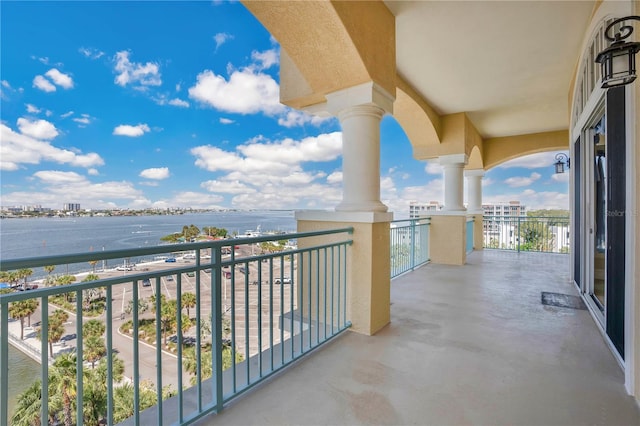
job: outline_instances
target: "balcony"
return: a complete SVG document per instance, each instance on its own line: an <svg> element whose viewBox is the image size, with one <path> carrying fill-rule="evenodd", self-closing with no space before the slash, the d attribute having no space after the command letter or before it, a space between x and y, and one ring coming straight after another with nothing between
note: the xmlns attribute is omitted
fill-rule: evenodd
<svg viewBox="0 0 640 426"><path fill-rule="evenodd" d="M488 250L470 253L464 266L427 264L394 279L391 286L391 323L373 337L341 332L350 325L344 315L344 269L350 241L343 228L339 243L279 253L234 258L235 251L212 245L213 260L201 262L203 246L194 245L197 254L193 263L173 265L159 272L122 271L117 278L16 294L13 299L40 298L56 293L75 291L78 311L82 311L82 292L97 286L114 286L151 279L151 288L162 291L166 276L175 276L177 291L190 285L190 271L207 286L206 273L221 282L229 265L230 283L239 286L225 294L224 287L202 297L222 312L233 308L229 346L243 358L221 373L222 358L213 357L213 379L206 379L202 372L207 365L201 352L194 387L179 372L183 350L172 357L131 340L132 367L136 375L156 362L154 391L161 395L163 384L176 383L175 389L189 388L144 411L139 410L143 384L133 375L135 413L125 424L171 424L198 421L215 424L545 424L581 424L640 425L640 411L623 387L623 374L588 311L541 304L541 292L578 295L574 285L569 282L569 255ZM107 314L115 318L113 325L107 324L107 338L115 336L114 329L119 323L119 297ZM232 300L237 291L263 303L261 309L246 311L245 297ZM285 275L295 278L288 293L270 284ZM6 296L2 296L2 336L7 336ZM134 300L151 289L134 285L132 289ZM224 324L213 321L213 334L222 337ZM304 285L295 285L296 281L322 284L311 291ZM413 227L397 235L424 235ZM7 382L4 366L0 383L6 396ZM76 424L82 423L82 411L73 413ZM163 339L163 330L155 328L155 341ZM193 313L203 323L207 321L205 312ZM178 325L175 334L178 342L183 338ZM88 254L77 261L86 261L97 254ZM74 330L80 337L83 330L76 323ZM42 353L48 354L48 344L41 344ZM253 285L255 277L267 285ZM122 257L123 253L109 253L105 256ZM5 399L0 411L7 415ZM287 370L273 377L284 366ZM113 364L107 370L114 375Z"/></svg>
<svg viewBox="0 0 640 426"><path fill-rule="evenodd" d="M217 416L214 424L333 424L550 425L583 424L640 425L640 411L623 387L623 375L588 311L541 305L541 291L577 295L574 285L568 282L569 256L543 253L522 253L491 250L473 252L464 267L429 264L392 281L392 323L372 338L348 332L310 357Z"/></svg>

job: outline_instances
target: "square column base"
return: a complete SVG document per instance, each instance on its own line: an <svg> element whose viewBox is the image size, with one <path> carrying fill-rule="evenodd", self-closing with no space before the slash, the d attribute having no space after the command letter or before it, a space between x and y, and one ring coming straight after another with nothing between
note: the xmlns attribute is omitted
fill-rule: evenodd
<svg viewBox="0 0 640 426"><path fill-rule="evenodd" d="M429 245L430 261L437 264L458 265L464 265L466 262L466 227L467 217L466 212L461 215L430 215L429 240Z"/></svg>
<svg viewBox="0 0 640 426"><path fill-rule="evenodd" d="M296 212L298 233L339 228L351 226L354 230L352 237L353 243L348 250L347 267L347 317L352 323L351 330L366 335L373 335L390 323L390 222L394 216L390 213L368 212ZM323 237L306 238L299 242L299 247L312 246L322 242L331 241L333 235Z"/></svg>

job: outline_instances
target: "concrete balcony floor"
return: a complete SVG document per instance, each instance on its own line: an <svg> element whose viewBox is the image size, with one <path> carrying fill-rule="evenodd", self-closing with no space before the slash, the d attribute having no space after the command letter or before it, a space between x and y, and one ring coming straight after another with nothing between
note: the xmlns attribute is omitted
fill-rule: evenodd
<svg viewBox="0 0 640 426"><path fill-rule="evenodd" d="M464 267L428 265L392 281L392 322L374 337L347 333L239 399L220 414L203 419L199 424L283 425L288 424L321 425L365 424L476 425L640 425L640 409L624 389L622 372L588 311L541 305L541 291L578 295L575 287L569 283L569 255L488 251L472 253Z"/></svg>

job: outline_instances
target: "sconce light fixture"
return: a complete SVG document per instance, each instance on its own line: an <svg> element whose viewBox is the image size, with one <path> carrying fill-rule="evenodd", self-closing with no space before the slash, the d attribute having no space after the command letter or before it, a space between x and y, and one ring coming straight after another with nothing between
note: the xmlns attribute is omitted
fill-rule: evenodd
<svg viewBox="0 0 640 426"><path fill-rule="evenodd" d="M567 155L563 153L560 153L555 156L556 161L555 166L555 173L557 174L564 173L565 171L565 162L566 164L566 168L570 170L570 159Z"/></svg>
<svg viewBox="0 0 640 426"><path fill-rule="evenodd" d="M629 20L640 20L640 16L628 16L623 18L617 19L607 26L604 32L605 37L612 42L609 47L598 53L595 62L601 64L601 70L602 80L601 87L605 89L612 87L622 86L633 82L636 78L635 54L640 51L640 42L624 42L633 32L633 27L629 25L622 25L619 31L614 34L613 37L609 35L610 30L617 24Z"/></svg>

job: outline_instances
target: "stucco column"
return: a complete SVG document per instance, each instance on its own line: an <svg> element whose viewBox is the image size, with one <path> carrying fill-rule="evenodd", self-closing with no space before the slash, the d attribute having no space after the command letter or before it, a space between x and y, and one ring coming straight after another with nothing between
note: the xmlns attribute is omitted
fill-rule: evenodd
<svg viewBox="0 0 640 426"><path fill-rule="evenodd" d="M475 170L465 170L464 175L466 179L467 187L467 214L472 215L474 219L473 236L474 251L483 250L483 219L482 196L482 181L484 174L484 170L480 169Z"/></svg>
<svg viewBox="0 0 640 426"><path fill-rule="evenodd" d="M482 213L482 179L484 175L484 170L467 170L463 172L467 182L467 193L468 197L467 202L467 210L469 214Z"/></svg>
<svg viewBox="0 0 640 426"><path fill-rule="evenodd" d="M346 262L347 318L352 324L351 331L371 335L383 328L390 320L390 223L394 216L380 200L380 122L384 114L392 111L394 98L374 82L368 82L363 84L328 94L326 104L306 108L311 113L328 113L338 117L342 127L343 149L343 199L334 212L320 211L304 211L296 212L298 231L303 232L346 227L353 227L352 243L348 248ZM299 248L311 247L326 239L326 236L299 240ZM298 281L300 286L314 285L308 278L303 276ZM314 294L315 289L311 288L306 294Z"/></svg>
<svg viewBox="0 0 640 426"><path fill-rule="evenodd" d="M464 185L463 175L464 167L468 163L468 158L466 154L454 154L439 157L439 163L443 166L444 182L444 211L466 211L463 203Z"/></svg>
<svg viewBox="0 0 640 426"><path fill-rule="evenodd" d="M339 211L365 211L384 212L388 209L380 200L380 123L385 111L376 105L357 105L342 110L338 114L342 129L343 149L343 200L335 209Z"/></svg>
<svg viewBox="0 0 640 426"><path fill-rule="evenodd" d="M340 119L342 130L343 156L343 201L334 209L338 211L352 211L387 212L387 207L380 200L380 122L385 113L392 112L393 97L373 82L369 82L326 95L327 101L323 108Z"/></svg>

